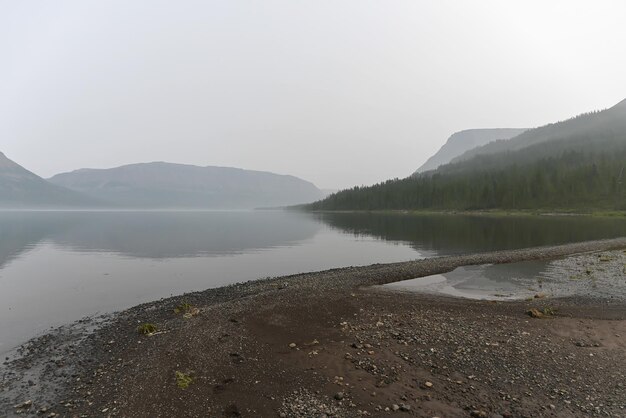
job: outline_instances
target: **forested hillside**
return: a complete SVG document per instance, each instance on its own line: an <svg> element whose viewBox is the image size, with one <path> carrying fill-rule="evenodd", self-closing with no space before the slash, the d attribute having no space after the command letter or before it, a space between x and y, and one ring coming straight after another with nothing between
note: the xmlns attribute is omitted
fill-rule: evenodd
<svg viewBox="0 0 626 418"><path fill-rule="evenodd" d="M570 121L552 125L547 130L551 136L542 141L535 135L531 145L517 150L478 155L467 160L442 166L438 170L415 177L392 180L369 187L357 187L334 194L326 199L307 206L310 210L360 210L393 209L471 210L482 209L584 209L626 210L626 192L624 184L624 170L626 163L626 130L623 126L626 119L626 107L619 105L606 111L597 113L592 125L578 124L579 129L572 129ZM563 131L559 131L559 126L564 127ZM602 119L602 124L595 122Z"/></svg>
<svg viewBox="0 0 626 418"><path fill-rule="evenodd" d="M478 155L494 154L499 152L514 151L545 142L570 138L574 136L583 136L592 137L599 133L608 131L615 132L626 132L626 99L612 107L601 111L595 111L582 114L561 122L553 123L526 131L511 140L498 140L472 149L451 160L452 163L468 160Z"/></svg>

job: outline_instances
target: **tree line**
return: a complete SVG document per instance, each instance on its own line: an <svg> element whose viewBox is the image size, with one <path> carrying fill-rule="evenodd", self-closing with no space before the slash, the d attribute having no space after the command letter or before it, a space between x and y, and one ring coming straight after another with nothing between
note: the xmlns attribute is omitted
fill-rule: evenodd
<svg viewBox="0 0 626 418"><path fill-rule="evenodd" d="M517 151L478 156L466 161L441 167L435 171L403 179L396 179L365 187L356 187L333 194L325 199L306 206L308 210L474 210L497 209L577 209L626 210L625 168L626 162L626 135L609 129L593 137L583 136L545 142Z"/></svg>

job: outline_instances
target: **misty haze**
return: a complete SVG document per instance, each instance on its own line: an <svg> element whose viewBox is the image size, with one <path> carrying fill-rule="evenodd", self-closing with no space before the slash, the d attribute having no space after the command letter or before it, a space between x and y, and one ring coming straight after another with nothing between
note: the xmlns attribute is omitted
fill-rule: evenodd
<svg viewBox="0 0 626 418"><path fill-rule="evenodd" d="M623 417L626 413L626 57L621 52L626 41L626 5L616 0L584 1L298 1L61 1L0 0L0 356L0 417L473 417Z"/></svg>

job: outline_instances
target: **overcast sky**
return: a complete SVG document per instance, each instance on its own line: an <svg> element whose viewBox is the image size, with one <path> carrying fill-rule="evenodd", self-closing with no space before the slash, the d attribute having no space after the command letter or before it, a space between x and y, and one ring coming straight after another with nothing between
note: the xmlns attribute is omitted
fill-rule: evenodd
<svg viewBox="0 0 626 418"><path fill-rule="evenodd" d="M453 132L469 128L496 127L533 127L588 111L608 107L626 98L626 1L440 1L291 0L277 1L98 0L56 1L0 0L0 151L32 171L45 177L83 167L110 167L137 162L159 161L247 168L297 175L323 188L341 188L409 175L440 147Z"/></svg>

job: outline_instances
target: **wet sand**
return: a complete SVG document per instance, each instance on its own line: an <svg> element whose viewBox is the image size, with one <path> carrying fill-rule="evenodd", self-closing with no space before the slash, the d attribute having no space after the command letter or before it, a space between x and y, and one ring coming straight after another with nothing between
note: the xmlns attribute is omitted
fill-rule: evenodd
<svg viewBox="0 0 626 418"><path fill-rule="evenodd" d="M543 298L509 302L480 301L385 290L377 285L450 271L459 266L554 258L584 252L626 249L625 238L562 246L429 259L410 262L341 269L250 282L149 303L100 319L87 319L25 344L16 358L10 357L1 368L0 415L156 417L289 416L423 416L428 417L625 416L626 410L626 304L623 300L591 298ZM158 331L150 336L138 334L137 327L143 323L153 323ZM185 301L194 307L187 317L173 311ZM549 313L538 319L526 315L531 308ZM179 387L185 376L191 379L187 388Z"/></svg>

